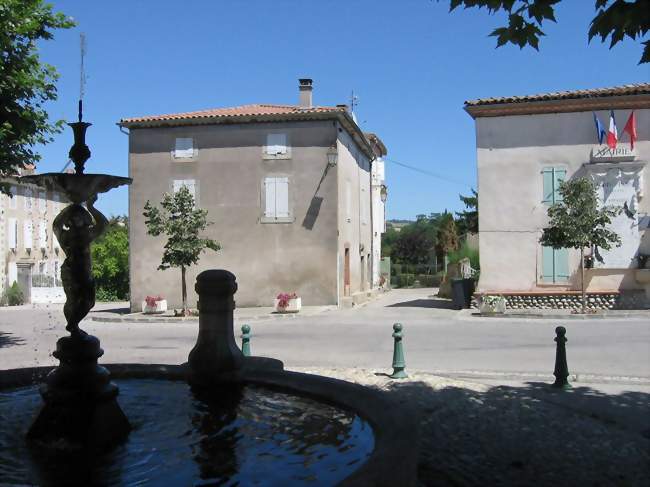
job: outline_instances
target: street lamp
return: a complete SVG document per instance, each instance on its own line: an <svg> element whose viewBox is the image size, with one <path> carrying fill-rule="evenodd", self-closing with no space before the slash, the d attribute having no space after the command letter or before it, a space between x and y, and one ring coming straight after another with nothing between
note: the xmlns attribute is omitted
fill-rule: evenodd
<svg viewBox="0 0 650 487"><path fill-rule="evenodd" d="M327 154L328 165L331 166L336 166L338 158L338 153L336 147L333 145L328 149Z"/></svg>

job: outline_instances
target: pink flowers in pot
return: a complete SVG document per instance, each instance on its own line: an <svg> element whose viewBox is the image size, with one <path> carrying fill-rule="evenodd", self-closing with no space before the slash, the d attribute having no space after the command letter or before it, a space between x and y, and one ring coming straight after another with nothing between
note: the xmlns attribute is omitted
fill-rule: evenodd
<svg viewBox="0 0 650 487"><path fill-rule="evenodd" d="M280 308L287 308L289 305L289 300L294 299L298 297L296 293L292 293L279 293L276 299L278 300L277 306Z"/></svg>
<svg viewBox="0 0 650 487"><path fill-rule="evenodd" d="M153 308L155 307L157 302L165 300L162 296L158 295L159 296L147 296L146 295L145 300L147 307Z"/></svg>

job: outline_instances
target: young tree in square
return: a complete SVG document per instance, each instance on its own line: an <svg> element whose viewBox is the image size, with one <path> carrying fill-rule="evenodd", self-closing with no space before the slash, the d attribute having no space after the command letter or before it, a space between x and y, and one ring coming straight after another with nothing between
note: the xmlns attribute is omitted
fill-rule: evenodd
<svg viewBox="0 0 650 487"><path fill-rule="evenodd" d="M594 247L609 250L614 246L621 246L620 236L607 228L613 218L619 214L623 209L609 206L599 207L597 191L593 182L589 179L582 177L560 183L559 191L561 200L553 204L548 210L549 226L543 230L543 234L540 240L541 244L555 249L566 248L572 248L580 250L582 305L583 313L586 307L586 297L584 273L585 255L585 250Z"/></svg>
<svg viewBox="0 0 650 487"><path fill-rule="evenodd" d="M159 208L147 201L144 208L145 223L147 227L147 233L152 236L167 236L161 263L158 267L159 270L165 270L171 267L180 267L181 271L182 298L183 316L189 315L189 309L187 305L186 274L187 267L197 264L201 254L206 248L217 252L221 248L220 244L211 239L201 237L200 232L213 223L207 221L207 210L196 208L193 195L186 186L181 186L180 190L173 194L165 193Z"/></svg>

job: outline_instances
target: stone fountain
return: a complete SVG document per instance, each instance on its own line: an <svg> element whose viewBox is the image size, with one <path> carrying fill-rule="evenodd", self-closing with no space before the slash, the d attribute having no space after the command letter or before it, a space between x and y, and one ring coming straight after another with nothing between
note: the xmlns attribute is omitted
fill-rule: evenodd
<svg viewBox="0 0 650 487"><path fill-rule="evenodd" d="M53 230L66 256L61 269L61 276L66 297L64 311L69 335L59 339L53 355L61 364L49 373L40 390L44 405L28 432L29 438L46 442L62 441L67 445L80 448L103 448L116 443L128 434L131 426L117 402L118 387L110 381L110 373L96 361L104 354L98 339L79 328L79 324L95 304L95 284L92 274L90 244L104 232L107 222L105 216L93 206L98 194L131 182L130 178L84 173L85 164L92 154L85 142L86 131L91 124L82 121L82 102L79 101L79 121L68 124L74 132L74 144L68 153L75 166L74 173L49 173L25 176L21 179L64 195L71 203L57 215L53 223Z"/></svg>

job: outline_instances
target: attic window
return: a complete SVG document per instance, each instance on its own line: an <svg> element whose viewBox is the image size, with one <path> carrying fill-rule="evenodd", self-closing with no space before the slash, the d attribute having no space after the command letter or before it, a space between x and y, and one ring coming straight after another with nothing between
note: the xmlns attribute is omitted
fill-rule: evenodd
<svg viewBox="0 0 650 487"><path fill-rule="evenodd" d="M267 141L265 151L266 155L275 156L285 155L288 153L287 144L287 135L284 133L268 133L267 136Z"/></svg>
<svg viewBox="0 0 650 487"><path fill-rule="evenodd" d="M174 158L180 159L181 158L185 158L185 159L194 157L194 143L192 138L175 138L175 148L173 154Z"/></svg>

